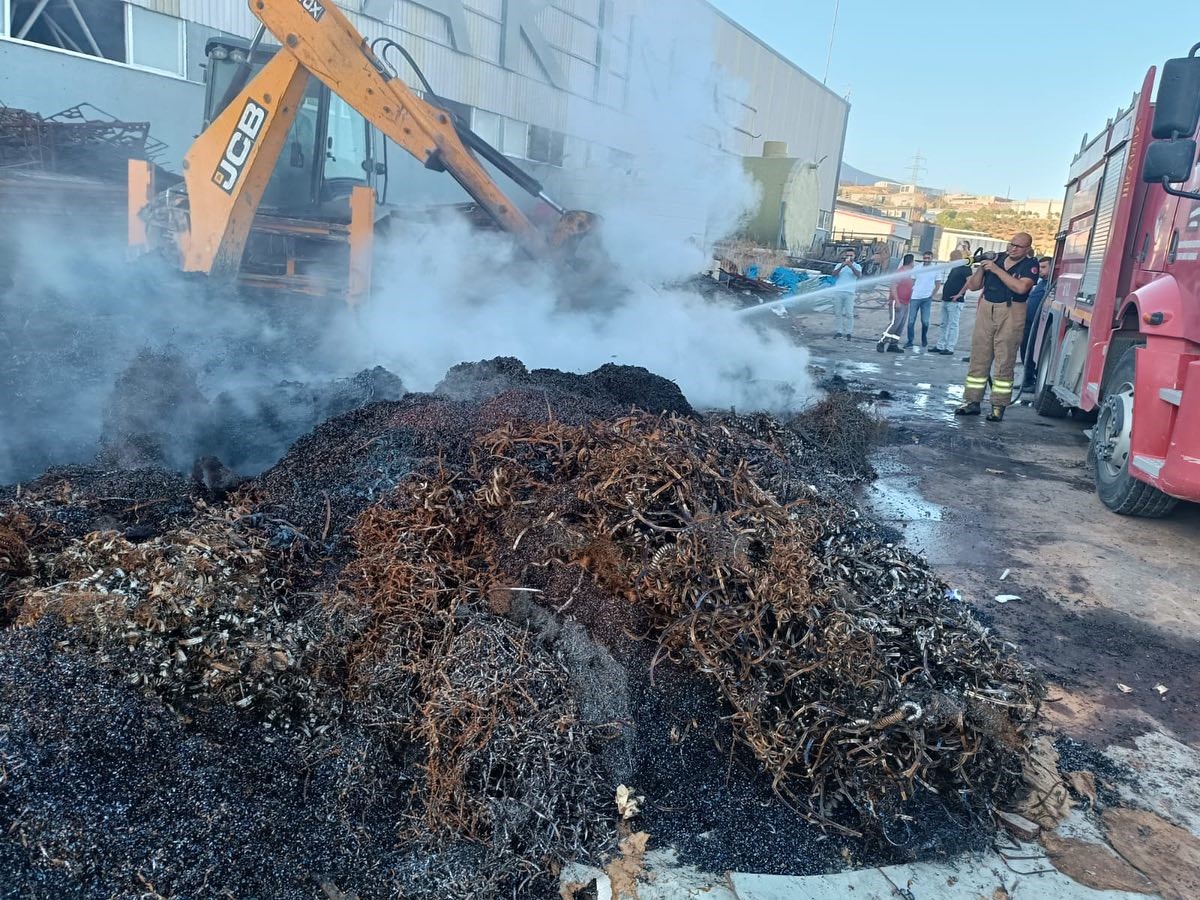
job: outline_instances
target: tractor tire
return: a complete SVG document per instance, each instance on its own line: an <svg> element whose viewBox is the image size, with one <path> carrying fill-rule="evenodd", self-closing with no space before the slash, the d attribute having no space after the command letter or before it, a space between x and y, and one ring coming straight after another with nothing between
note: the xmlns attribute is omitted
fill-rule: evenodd
<svg viewBox="0 0 1200 900"><path fill-rule="evenodd" d="M1092 435L1089 457L1094 463L1094 480L1098 496L1107 508L1120 515L1148 518L1161 518L1171 513L1179 501L1148 484L1135 478L1128 471L1133 457L1128 446L1133 424L1133 404L1132 399L1136 362L1136 346L1128 348L1105 378L1102 404Z"/></svg>
<svg viewBox="0 0 1200 900"><path fill-rule="evenodd" d="M1033 407L1038 415L1050 418L1064 418L1070 410L1055 395L1048 376L1052 367L1054 352L1054 332L1049 322L1046 327L1037 363L1037 378L1033 402Z"/></svg>

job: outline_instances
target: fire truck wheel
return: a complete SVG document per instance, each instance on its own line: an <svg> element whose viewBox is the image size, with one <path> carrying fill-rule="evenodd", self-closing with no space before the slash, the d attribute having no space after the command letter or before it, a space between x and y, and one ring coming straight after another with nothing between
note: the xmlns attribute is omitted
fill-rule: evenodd
<svg viewBox="0 0 1200 900"><path fill-rule="evenodd" d="M1094 479L1098 495L1105 506L1117 514L1153 518L1165 516L1173 510L1177 501L1151 485L1133 478L1129 472L1134 409L1133 396L1136 347L1129 347L1105 379L1102 402L1096 424L1093 429L1089 454L1095 465Z"/></svg>
<svg viewBox="0 0 1200 900"><path fill-rule="evenodd" d="M1054 330L1051 323L1047 323L1038 360L1037 377L1033 405L1038 415L1051 418L1063 418L1068 414L1068 408L1061 403L1053 391L1053 386L1049 381L1049 374L1053 366L1054 344Z"/></svg>

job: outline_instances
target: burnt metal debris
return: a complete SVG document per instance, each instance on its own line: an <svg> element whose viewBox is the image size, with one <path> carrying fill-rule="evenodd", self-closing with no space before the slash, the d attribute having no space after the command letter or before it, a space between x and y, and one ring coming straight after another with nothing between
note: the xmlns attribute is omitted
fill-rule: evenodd
<svg viewBox="0 0 1200 900"><path fill-rule="evenodd" d="M789 823L777 861L729 856L707 862L813 870L834 865L838 850L881 862L952 844L928 825L979 827L1017 785L1043 690L1039 678L970 614L921 559L887 541L847 500L848 486L871 476L867 454L877 426L850 395L834 395L793 419L693 412L671 382L626 366L578 377L499 360L455 370L437 393L372 404L319 425L270 470L217 501L197 497L188 479L152 471L60 470L0 497L0 705L0 865L12 877L0 890L70 897L207 895L481 897L557 896L556 875L569 860L602 861L615 851L622 823L612 797L622 783L647 798L640 814L665 836L693 807L752 831L760 814ZM699 796L655 796L653 772L680 757L717 772ZM738 807L745 785L762 783L764 799ZM810 859L785 854L821 845Z"/></svg>
<svg viewBox="0 0 1200 900"><path fill-rule="evenodd" d="M49 116L43 116L35 112L0 105L0 168L21 167L68 175L87 176L123 183L127 177L127 163L129 159L156 160L167 147L164 143L150 136L150 123L123 121L89 103L80 103Z"/></svg>

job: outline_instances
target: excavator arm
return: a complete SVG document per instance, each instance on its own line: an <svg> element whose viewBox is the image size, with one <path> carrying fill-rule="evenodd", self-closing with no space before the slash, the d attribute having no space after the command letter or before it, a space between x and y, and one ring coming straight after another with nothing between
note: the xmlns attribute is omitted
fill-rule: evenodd
<svg viewBox="0 0 1200 900"><path fill-rule="evenodd" d="M290 53L278 52L234 100L217 116L192 145L183 162L188 208L187 225L176 233L183 270L221 277L237 275L253 221L308 84L309 74Z"/></svg>
<svg viewBox="0 0 1200 900"><path fill-rule="evenodd" d="M445 169L491 217L535 253L545 250L542 234L509 200L472 153L464 145L449 115L418 98L369 48L366 41L334 3L317 0L250 0L250 8L289 53L295 56L308 71L341 97L390 139L431 169Z"/></svg>
<svg viewBox="0 0 1200 900"><path fill-rule="evenodd" d="M188 226L177 235L184 270L219 275L236 274L262 195L278 160L310 76L320 80L386 136L429 168L448 172L498 225L513 234L530 255L541 256L552 246L587 232L593 219L590 214L558 210L564 216L550 241L506 196L464 140L450 113L418 97L374 52L333 0L248 0L251 11L281 44L281 50L233 99L195 142L184 160ZM467 134L470 144L482 145L477 137Z"/></svg>

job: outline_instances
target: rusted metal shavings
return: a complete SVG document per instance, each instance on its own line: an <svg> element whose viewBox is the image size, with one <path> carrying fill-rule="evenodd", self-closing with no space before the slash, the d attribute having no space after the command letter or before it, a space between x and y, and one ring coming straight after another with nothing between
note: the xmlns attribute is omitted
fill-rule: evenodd
<svg viewBox="0 0 1200 900"><path fill-rule="evenodd" d="M328 665L348 671L347 689L358 719L392 750L416 757L419 775L412 789L419 802L419 821L412 822L411 840L473 840L488 848L488 877L495 883L522 883L556 869L572 858L588 857L611 837L611 823L600 809L605 789L596 749L602 735L581 720L563 662L516 625L491 613L499 582L483 563L499 550L476 509L506 502L508 485L500 468L468 492L465 483L441 468L428 477L413 478L395 502L376 505L361 515L353 532L358 554L345 573L348 592L327 599L330 628L340 636L327 645Z"/></svg>
<svg viewBox="0 0 1200 900"><path fill-rule="evenodd" d="M243 709L254 708L269 726L310 730L320 726L313 686L304 665L313 645L301 623L284 614L269 572L264 535L235 526L249 511L235 507L216 512L201 505L195 518L186 525L145 542L133 543L116 531L96 532L69 544L43 562L45 586L35 584L17 593L17 627L29 627L50 614L73 626L78 642L95 648L130 683L158 694L170 704L192 701L215 701Z"/></svg>
<svg viewBox="0 0 1200 900"><path fill-rule="evenodd" d="M777 793L816 822L849 830L874 827L918 792L931 792L985 806L1017 768L1015 760L1029 734L1041 697L1039 681L957 603L946 600L944 587L921 560L894 546L865 540L853 513L817 499L783 504L763 486L761 469L747 460L745 438L726 424L633 415L592 425L508 424L477 440L470 473L439 473L439 483L421 483L423 519L402 532L429 555L416 569L406 569L387 597L423 596L431 603L470 605L504 575L495 564L498 548L524 548L582 568L608 589L632 598L648 614L658 658L693 668L718 682L737 733L771 776ZM528 537L553 517L572 540L558 544Z"/></svg>
<svg viewBox="0 0 1200 900"><path fill-rule="evenodd" d="M0 716L0 763L24 798L52 799L22 827L40 872L39 839L72 878L89 877L112 893L149 891L137 871L161 894L212 895L223 882L252 897L293 877L221 861L238 856L244 823L274 835L261 846L309 878L291 897L326 879L344 893L440 897L535 896L545 892L567 859L599 860L615 843L614 789L621 784L649 798L639 816L660 817L664 791L615 774L629 757L719 755L711 802L720 806L725 753L696 735L735 733L739 764L756 761L787 805L824 826L900 843L913 797L982 812L1018 770L1039 695L1037 680L936 579L922 560L872 537L871 527L829 487L859 477L804 425L763 416L677 417L633 414L541 390L509 388L482 401L415 400L378 405L331 421L295 445L287 461L218 508L161 503L129 522L125 512L174 493L108 489L81 505L78 479L42 485L31 521L62 526L53 539L23 538L34 556L32 574L17 576L23 626L0 634L0 666L12 674L8 717ZM206 741L211 756L183 805L152 789L131 810L151 824L135 841L104 833L110 797L97 792L87 825L68 835L59 797L37 731L58 696L42 685L61 684L74 705L54 719L87 729L87 745L56 733L53 739L79 782L95 777L92 747L130 744L127 763L176 759L166 748ZM675 687L681 674L711 699L655 738L643 727L640 677ZM215 842L203 836L222 823L225 784L235 784L239 816ZM176 850L152 859L143 853L170 830ZM267 807L251 801L258 781L280 798ZM95 695L96 714L79 716Z"/></svg>

